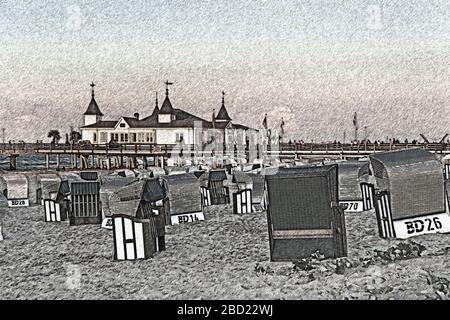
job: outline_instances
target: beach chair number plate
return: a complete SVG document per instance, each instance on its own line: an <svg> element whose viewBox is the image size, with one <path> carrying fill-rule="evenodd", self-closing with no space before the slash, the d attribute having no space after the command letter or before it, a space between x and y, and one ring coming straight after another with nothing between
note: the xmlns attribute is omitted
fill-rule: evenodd
<svg viewBox="0 0 450 320"><path fill-rule="evenodd" d="M104 218L102 222L101 227L106 229L111 230L113 229L113 223L112 218Z"/></svg>
<svg viewBox="0 0 450 320"><path fill-rule="evenodd" d="M440 214L430 215L426 216L400 220L394 221L394 229L396 233L396 237L403 239L418 235L424 234L437 233L450 233L450 216L446 213L442 213Z"/></svg>
<svg viewBox="0 0 450 320"><path fill-rule="evenodd" d="M176 215L171 216L171 221L172 225L177 224L187 223L191 222L200 221L204 221L204 216L203 212L194 212L196 213L192 213Z"/></svg>
<svg viewBox="0 0 450 320"><path fill-rule="evenodd" d="M361 201L340 201L339 204L345 212L363 212L363 202Z"/></svg>
<svg viewBox="0 0 450 320"><path fill-rule="evenodd" d="M29 206L29 201L28 199L25 199L21 200L8 200L8 206L11 207L25 207Z"/></svg>

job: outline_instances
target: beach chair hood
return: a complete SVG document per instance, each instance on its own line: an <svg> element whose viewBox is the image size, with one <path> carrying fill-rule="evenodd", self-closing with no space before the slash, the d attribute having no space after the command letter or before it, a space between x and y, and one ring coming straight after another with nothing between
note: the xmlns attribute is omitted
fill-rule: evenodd
<svg viewBox="0 0 450 320"><path fill-rule="evenodd" d="M431 153L422 149L416 148L397 151L381 153L377 153L370 156L370 160L378 189L382 191L387 191L390 195L392 216L394 220L409 217L435 213L445 212L444 179L440 161Z"/></svg>

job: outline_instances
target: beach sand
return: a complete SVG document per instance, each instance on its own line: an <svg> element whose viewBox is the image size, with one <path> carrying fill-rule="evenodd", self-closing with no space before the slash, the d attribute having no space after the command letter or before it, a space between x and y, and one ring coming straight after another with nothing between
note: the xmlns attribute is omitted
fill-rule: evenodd
<svg viewBox="0 0 450 320"><path fill-rule="evenodd" d="M266 214L232 215L230 206L217 206L206 208L206 220L184 225L168 226L166 238L167 250L147 260L118 262L113 261L113 233L96 225L69 227L68 223L47 223L43 221L43 207L35 206L27 208L0 208L0 218L3 222L5 240L0 242L0 299L7 299L444 299L449 297L450 261L450 235L427 235L413 238L407 241L393 240L384 240L378 237L374 211L346 215L348 250L348 258L322 260L318 259L307 259L301 263L270 263Z"/></svg>

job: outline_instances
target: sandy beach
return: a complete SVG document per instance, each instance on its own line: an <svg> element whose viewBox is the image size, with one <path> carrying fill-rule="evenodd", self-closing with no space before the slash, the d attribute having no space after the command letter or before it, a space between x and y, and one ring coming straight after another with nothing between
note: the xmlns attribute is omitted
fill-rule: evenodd
<svg viewBox="0 0 450 320"><path fill-rule="evenodd" d="M384 240L378 237L374 211L346 215L348 250L348 258L322 260L317 256L294 263L270 263L266 214L232 215L230 206L216 206L207 208L205 214L206 220L184 225L168 226L166 235L167 251L157 254L150 260L118 262L113 261L113 233L96 225L69 227L68 223L47 223L43 221L43 209L40 205L26 208L0 208L0 217L3 222L4 240L0 242L0 299L7 299L445 299L449 297L450 270L449 243L450 235L425 235L405 241L395 240Z"/></svg>

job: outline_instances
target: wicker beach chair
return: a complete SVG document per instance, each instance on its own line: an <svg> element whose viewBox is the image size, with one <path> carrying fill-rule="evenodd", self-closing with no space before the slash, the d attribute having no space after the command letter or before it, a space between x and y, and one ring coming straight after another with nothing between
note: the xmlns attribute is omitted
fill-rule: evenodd
<svg viewBox="0 0 450 320"><path fill-rule="evenodd" d="M281 168L276 174L266 176L265 180L266 186L268 224L271 261L293 261L301 258L305 258L318 251L326 257L333 258L347 256L345 221L343 210L338 206L338 169L337 165L293 168Z"/></svg>
<svg viewBox="0 0 450 320"><path fill-rule="evenodd" d="M369 166L369 162L365 161L343 161L338 163L338 174L339 196L339 203L343 208L345 212L361 212L370 209L371 205L364 205L364 198L361 183L368 183L369 173L370 173Z"/></svg>
<svg viewBox="0 0 450 320"><path fill-rule="evenodd" d="M166 223L165 218L168 203L166 193L158 178L151 178L153 179L140 180L129 184L116 191L110 198L109 204L113 222L116 215L123 215L130 216L136 219L146 219L150 221L151 233L155 241L155 251L161 251L165 250L165 227Z"/></svg>
<svg viewBox="0 0 450 320"><path fill-rule="evenodd" d="M200 184L196 176L191 173L186 173L182 174L170 175L162 177L162 182L168 198L168 204L166 214L166 224L175 224L198 221L204 220L204 216L202 204L202 199L200 189Z"/></svg>
<svg viewBox="0 0 450 320"><path fill-rule="evenodd" d="M450 217L446 212L444 179L440 161L431 153L423 149L415 148L396 151L372 154L370 159L376 181L377 190L375 194L376 211L379 231L380 236L384 238L406 238L426 233L443 233L450 232Z"/></svg>

